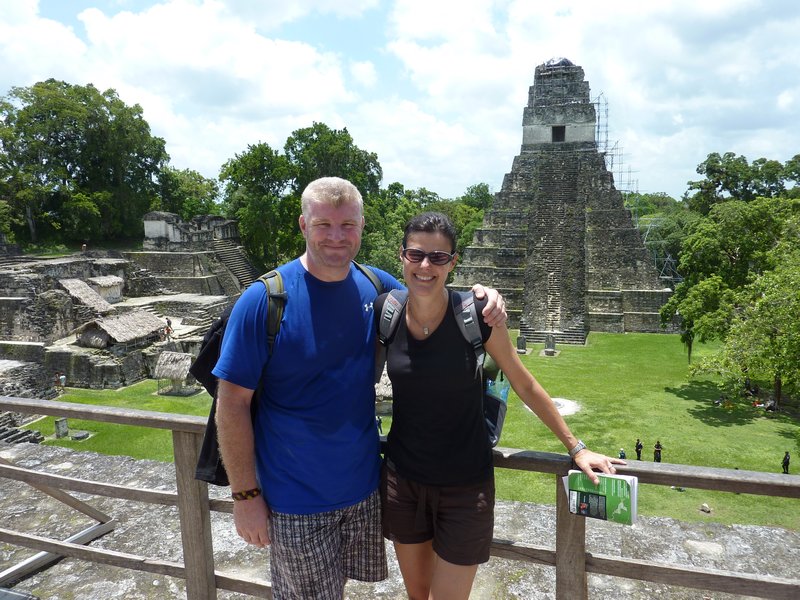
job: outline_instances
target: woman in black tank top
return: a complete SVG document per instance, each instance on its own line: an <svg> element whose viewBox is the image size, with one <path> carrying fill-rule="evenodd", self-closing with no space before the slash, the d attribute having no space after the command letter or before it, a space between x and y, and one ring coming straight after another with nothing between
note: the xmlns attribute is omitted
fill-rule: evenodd
<svg viewBox="0 0 800 600"><path fill-rule="evenodd" d="M455 230L449 219L441 213L424 213L413 218L406 227L400 256L408 295L397 329L387 349L387 367L393 388L393 418L381 482L384 535L393 542L409 597L420 598L468 598L479 562L487 562L492 539L494 494L492 455L482 409L483 383L476 375L476 353L458 329L445 283L457 260ZM481 322L483 346L509 380L515 392L558 438L580 468L595 481L594 469L613 474L613 463L626 464L621 460L592 452L570 431L550 397L520 361L504 323L491 327ZM375 314L381 316L385 295L375 302ZM477 304L479 317L485 303Z"/></svg>

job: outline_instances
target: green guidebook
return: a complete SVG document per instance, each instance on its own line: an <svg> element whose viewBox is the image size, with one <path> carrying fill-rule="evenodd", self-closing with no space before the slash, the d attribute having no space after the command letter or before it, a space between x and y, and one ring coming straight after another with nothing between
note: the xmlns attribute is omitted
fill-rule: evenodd
<svg viewBox="0 0 800 600"><path fill-rule="evenodd" d="M593 484L587 475L578 470L570 470L567 476L563 478L569 502L569 511L574 514L630 525L636 522L637 512L638 478L634 476L616 475L597 473L600 480L598 485Z"/></svg>

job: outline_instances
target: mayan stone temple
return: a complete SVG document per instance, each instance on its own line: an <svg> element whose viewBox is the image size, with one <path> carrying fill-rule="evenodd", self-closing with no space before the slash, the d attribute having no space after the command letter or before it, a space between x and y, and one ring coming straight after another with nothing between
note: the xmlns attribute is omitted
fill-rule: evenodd
<svg viewBox="0 0 800 600"><path fill-rule="evenodd" d="M555 59L537 67L524 113L522 147L484 219L455 271L453 286L467 288L475 281L490 283L503 293L509 305L510 322L530 342L542 342L551 334L556 342L583 344L589 331L616 332L661 332L658 310L670 296L643 243L606 164L604 152L599 149L597 112L582 68L565 59Z"/></svg>

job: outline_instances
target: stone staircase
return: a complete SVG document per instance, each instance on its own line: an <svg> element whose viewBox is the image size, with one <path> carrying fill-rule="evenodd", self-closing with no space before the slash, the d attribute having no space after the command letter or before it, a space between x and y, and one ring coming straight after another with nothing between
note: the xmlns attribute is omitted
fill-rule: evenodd
<svg viewBox="0 0 800 600"><path fill-rule="evenodd" d="M14 427L0 426L0 442L11 444L22 443L40 443L44 440L44 436L37 430L31 430L21 429Z"/></svg>
<svg viewBox="0 0 800 600"><path fill-rule="evenodd" d="M542 299L528 296L523 312L527 315L538 314L537 327L530 327L526 319L522 318L520 329L528 341L543 341L548 333L552 334L558 343L585 344L587 327L581 291L577 295L575 281L584 281L584 246L582 236L582 227L576 227L574 210L570 215L570 209L576 205L577 190L574 185L576 166L575 155L560 153L539 153L534 160L528 159L524 161L536 175L539 185L534 192L535 204L531 211L531 221L529 227L529 243L538 259L531 267L534 277L536 293L544 295ZM564 268L568 256L570 261L569 269Z"/></svg>
<svg viewBox="0 0 800 600"><path fill-rule="evenodd" d="M203 335L224 310L231 301L223 301L225 302L216 303L212 305L206 305L193 311L186 316L183 321L183 325L190 325L196 328L194 332L176 336L178 339L186 337L196 336L199 333Z"/></svg>
<svg viewBox="0 0 800 600"><path fill-rule="evenodd" d="M24 266L25 264L37 262L36 258L26 255L0 254L0 271L13 269L16 270Z"/></svg>
<svg viewBox="0 0 800 600"><path fill-rule="evenodd" d="M461 261L455 271L451 288L458 290L469 290L474 283L482 283L497 288L504 297L511 327L517 327L521 314L526 264L526 240L528 228L528 212L523 198L513 193L505 195L497 195L493 206L486 210L482 227L476 230L472 245L465 249Z"/></svg>
<svg viewBox="0 0 800 600"><path fill-rule="evenodd" d="M237 279L242 289L248 287L258 276L243 251L241 247L226 239L213 239L211 246L217 257L225 266Z"/></svg>
<svg viewBox="0 0 800 600"><path fill-rule="evenodd" d="M556 343L576 345L585 345L587 336L587 333L583 327L574 327L563 331L555 330L546 331L536 330L527 323L522 316L519 327L520 334L528 343L545 343L547 335L552 335Z"/></svg>

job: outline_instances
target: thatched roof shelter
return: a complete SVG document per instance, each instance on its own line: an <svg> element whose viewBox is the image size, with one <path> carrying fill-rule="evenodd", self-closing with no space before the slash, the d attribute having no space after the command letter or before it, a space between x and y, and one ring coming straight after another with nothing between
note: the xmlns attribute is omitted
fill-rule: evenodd
<svg viewBox="0 0 800 600"><path fill-rule="evenodd" d="M92 320L82 325L75 330L80 344L88 347L103 348L121 343L125 344L157 339L159 330L163 328L164 324L160 318L148 312L142 310L138 310L114 316Z"/></svg>
<svg viewBox="0 0 800 600"><path fill-rule="evenodd" d="M159 379L182 380L186 378L189 374L189 368L193 361L193 355L186 353L168 351L162 351L159 356L154 371L155 378Z"/></svg>
<svg viewBox="0 0 800 600"><path fill-rule="evenodd" d="M179 352L163 351L159 356L153 373L158 380L158 393L165 395L176 395L185 396L197 393L201 388L193 376L189 373L189 369L194 359L193 355Z"/></svg>
<svg viewBox="0 0 800 600"><path fill-rule="evenodd" d="M93 309L96 313L104 315L114 311L114 307L110 304L86 283L79 279L60 279L59 283L70 295L81 303Z"/></svg>

